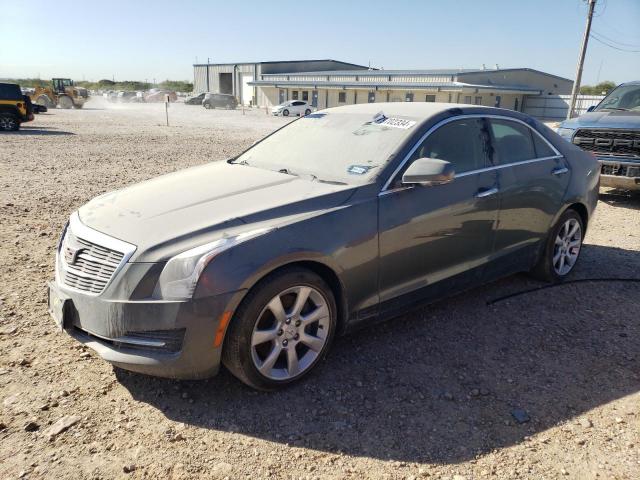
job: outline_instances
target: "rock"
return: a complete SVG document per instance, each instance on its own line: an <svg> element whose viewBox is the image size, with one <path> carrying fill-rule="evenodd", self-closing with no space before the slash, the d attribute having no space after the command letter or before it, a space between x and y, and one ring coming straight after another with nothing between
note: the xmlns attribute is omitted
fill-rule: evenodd
<svg viewBox="0 0 640 480"><path fill-rule="evenodd" d="M443 398L450 401L454 400L454 396L450 392L446 392L443 394Z"/></svg>
<svg viewBox="0 0 640 480"><path fill-rule="evenodd" d="M10 325L5 328L1 330L0 331L0 335L11 335L17 332L18 328L14 325Z"/></svg>
<svg viewBox="0 0 640 480"><path fill-rule="evenodd" d="M584 428L589 428L593 427L593 424L591 420L587 418L583 418L579 420L579 424Z"/></svg>
<svg viewBox="0 0 640 480"><path fill-rule="evenodd" d="M516 409L512 410L511 414L516 421L521 424L525 423L530 421L530 417L526 411L522 409Z"/></svg>
<svg viewBox="0 0 640 480"><path fill-rule="evenodd" d="M476 388L475 388L471 390L470 394L472 397L476 397L480 395L480 390Z"/></svg>
<svg viewBox="0 0 640 480"><path fill-rule="evenodd" d="M621 417L616 417L615 420L616 423L619 424L624 423L624 419Z"/></svg>
<svg viewBox="0 0 640 480"><path fill-rule="evenodd" d="M86 351L81 353L80 352L80 357L83 358L89 358L91 357L91 353Z"/></svg>
<svg viewBox="0 0 640 480"><path fill-rule="evenodd" d="M123 469L124 473L130 473L135 471L136 469L136 465L132 464L127 464L123 466Z"/></svg>
<svg viewBox="0 0 640 480"><path fill-rule="evenodd" d="M39 430L40 427L39 424L34 421L29 421L23 426L24 431L29 432L33 432Z"/></svg>
<svg viewBox="0 0 640 480"><path fill-rule="evenodd" d="M222 476L231 474L233 467L232 465L226 462L218 462L213 466L212 473L217 476Z"/></svg>
<svg viewBox="0 0 640 480"><path fill-rule="evenodd" d="M25 358L20 358L17 362L18 365L23 366L28 366L31 364L30 360L29 360Z"/></svg>
<svg viewBox="0 0 640 480"><path fill-rule="evenodd" d="M52 439L61 433L65 431L80 421L82 417L75 415L69 415L71 416L66 416L60 419L44 431L44 435Z"/></svg>

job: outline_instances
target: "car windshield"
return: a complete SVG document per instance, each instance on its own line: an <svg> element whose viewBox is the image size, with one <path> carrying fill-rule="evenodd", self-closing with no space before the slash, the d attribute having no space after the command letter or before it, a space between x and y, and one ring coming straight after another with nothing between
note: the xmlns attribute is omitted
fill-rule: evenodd
<svg viewBox="0 0 640 480"><path fill-rule="evenodd" d="M594 111L607 110L627 110L640 111L640 85L619 86L606 96Z"/></svg>
<svg viewBox="0 0 640 480"><path fill-rule="evenodd" d="M370 114L357 114L336 110L310 114L284 127L254 146L237 158L233 162L295 175L309 176L313 179L351 184L361 184L370 182L390 160L397 149L414 131L419 120L415 118L387 118L379 115L375 120Z"/></svg>

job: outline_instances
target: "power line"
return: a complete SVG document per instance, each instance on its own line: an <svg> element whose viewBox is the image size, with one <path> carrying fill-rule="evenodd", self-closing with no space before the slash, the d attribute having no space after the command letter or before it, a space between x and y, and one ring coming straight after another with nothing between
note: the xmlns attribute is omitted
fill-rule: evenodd
<svg viewBox="0 0 640 480"><path fill-rule="evenodd" d="M610 42L623 46L629 47L640 48L640 44L630 44L618 41L607 36L601 33L594 30L591 32L594 33L603 39Z"/></svg>
<svg viewBox="0 0 640 480"><path fill-rule="evenodd" d="M594 35L592 32L589 37L592 38L602 44L609 47L619 51L630 53L640 53L640 50L633 50L621 48L610 44Z"/></svg>

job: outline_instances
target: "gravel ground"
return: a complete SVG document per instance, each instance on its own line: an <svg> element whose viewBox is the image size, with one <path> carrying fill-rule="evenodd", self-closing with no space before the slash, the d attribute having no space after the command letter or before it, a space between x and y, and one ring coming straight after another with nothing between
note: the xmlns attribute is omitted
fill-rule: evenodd
<svg viewBox="0 0 640 480"><path fill-rule="evenodd" d="M444 479L511 478L640 479L640 285L629 283L574 283L523 295L487 306L487 300L541 285L520 274L337 340L327 361L307 381L279 393L255 393L224 372L209 381L181 382L151 378L116 370L67 336L57 333L46 311L45 282L52 277L55 245L68 213L100 193L184 167L232 156L286 121L258 111L211 111L179 104L170 106L171 127L165 127L163 105L109 106L94 98L84 110L58 110L39 116L21 132L0 134L0 235L0 353L0 478L354 478L439 478ZM573 278L640 277L640 196L604 191Z"/></svg>

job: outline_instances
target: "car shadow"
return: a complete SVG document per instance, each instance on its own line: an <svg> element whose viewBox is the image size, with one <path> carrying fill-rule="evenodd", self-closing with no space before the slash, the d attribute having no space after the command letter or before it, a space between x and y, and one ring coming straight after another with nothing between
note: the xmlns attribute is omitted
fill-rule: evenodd
<svg viewBox="0 0 640 480"><path fill-rule="evenodd" d="M388 460L437 463L456 463L521 442L528 436L542 432L597 407L640 390L640 324L637 313L640 309L640 283L569 283L487 304L498 297L544 285L523 275L516 275L337 339L327 360L306 380L279 392L261 393L250 390L223 370L217 377L203 381L177 381L148 377L115 369L118 380L137 399L162 411L170 419L204 429L239 433L276 442L330 452ZM587 244L573 278L618 277L636 275L640 268L640 252Z"/></svg>
<svg viewBox="0 0 640 480"><path fill-rule="evenodd" d="M20 131L5 132L13 135L28 136L33 135L40 136L71 135L75 135L75 133L71 132L52 129L51 127L35 127L37 128L29 127L21 127Z"/></svg>
<svg viewBox="0 0 640 480"><path fill-rule="evenodd" d="M640 191L635 191L615 189L608 189L604 190L601 190L599 196L599 200L609 205L621 208L626 208L634 210L640 210Z"/></svg>

